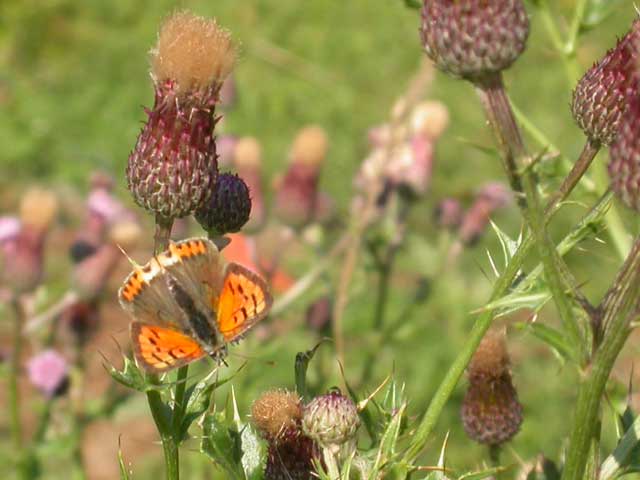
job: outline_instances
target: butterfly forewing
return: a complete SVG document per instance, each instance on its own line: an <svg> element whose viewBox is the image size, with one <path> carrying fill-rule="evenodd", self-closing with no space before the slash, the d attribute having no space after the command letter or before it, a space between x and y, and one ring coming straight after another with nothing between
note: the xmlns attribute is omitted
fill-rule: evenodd
<svg viewBox="0 0 640 480"><path fill-rule="evenodd" d="M151 373L161 373L190 363L203 357L205 353L198 343L177 330L139 322L131 322L131 335L135 356L139 365Z"/></svg>
<svg viewBox="0 0 640 480"><path fill-rule="evenodd" d="M171 294L170 290L163 273L163 269L156 258L152 258L145 266L137 266L126 279L118 293L119 301L123 309L129 313L134 319L145 323L166 325L184 326L184 314Z"/></svg>
<svg viewBox="0 0 640 480"><path fill-rule="evenodd" d="M205 238L193 238L169 244L169 248L158 257L159 262L194 302L197 308L203 312L212 309L206 300L214 292L220 291L222 284L221 264L218 250L214 243Z"/></svg>
<svg viewBox="0 0 640 480"><path fill-rule="evenodd" d="M228 343L238 339L252 327L266 316L272 304L273 300L266 283L259 275L238 264L230 263L226 269L223 285L218 299L216 308L218 329Z"/></svg>

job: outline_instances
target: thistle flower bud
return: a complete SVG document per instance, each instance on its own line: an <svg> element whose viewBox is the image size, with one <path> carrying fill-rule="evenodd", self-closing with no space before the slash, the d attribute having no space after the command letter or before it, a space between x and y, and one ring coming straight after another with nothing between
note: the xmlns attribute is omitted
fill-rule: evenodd
<svg viewBox="0 0 640 480"><path fill-rule="evenodd" d="M245 227L248 230L257 230L263 226L265 219L265 210L262 186L262 149L259 142L254 137L244 137L239 139L235 148L234 157L234 162L236 170L240 176L248 185L252 202L250 218Z"/></svg>
<svg viewBox="0 0 640 480"><path fill-rule="evenodd" d="M128 185L136 203L159 216L173 219L191 214L210 197L217 178L216 146L212 133L216 122L215 110L221 85L231 70L235 59L235 52L228 32L219 27L216 22L181 11L170 17L161 27L156 48L151 52L152 74L155 90L154 108L148 112L148 119L129 158L127 169Z"/></svg>
<svg viewBox="0 0 640 480"><path fill-rule="evenodd" d="M60 354L53 350L47 350L38 354L29 360L27 364L27 371L28 377L32 385L42 392L47 397L52 397L61 395L65 392L68 385L68 377L69 369L67 361Z"/></svg>
<svg viewBox="0 0 640 480"><path fill-rule="evenodd" d="M608 168L612 188L618 197L629 207L640 213L640 138L637 125L640 120L640 98L637 93L628 96L626 110L621 119L617 136L610 148L610 157Z"/></svg>
<svg viewBox="0 0 640 480"><path fill-rule="evenodd" d="M491 445L499 445L509 440L518 432L523 419L521 406L509 372L509 360L504 331L488 331L468 367L469 386L463 401L461 415L465 431L469 437L479 443Z"/></svg>
<svg viewBox="0 0 640 480"><path fill-rule="evenodd" d="M344 395L339 391L335 390L314 399L304 407L302 422L303 431L323 448L327 448L335 453L350 454L355 448L356 435L360 422L356 406L352 400Z"/></svg>
<svg viewBox="0 0 640 480"><path fill-rule="evenodd" d="M195 213L195 218L206 231L222 235L239 231L248 220L251 210L251 200L248 187L242 179L237 175L226 173L219 176L213 194Z"/></svg>
<svg viewBox="0 0 640 480"><path fill-rule="evenodd" d="M321 167L327 153L328 143L326 134L322 128L317 126L310 126L302 129L294 140L291 150L289 167L277 188L275 204L275 213L286 223L295 227L301 227L316 219L317 212L319 176Z"/></svg>
<svg viewBox="0 0 640 480"><path fill-rule="evenodd" d="M424 0L422 11L421 37L426 53L439 69L452 75L472 80L487 74L499 72L510 67L524 50L529 31L529 21L522 0Z"/></svg>
<svg viewBox="0 0 640 480"><path fill-rule="evenodd" d="M571 108L574 119L590 140L606 145L610 145L617 135L621 117L626 107L626 99L632 86L632 78L637 66L637 51L640 32L640 21L636 20L629 31L622 39L618 41L616 46L608 51L604 57L585 73L574 90Z"/></svg>

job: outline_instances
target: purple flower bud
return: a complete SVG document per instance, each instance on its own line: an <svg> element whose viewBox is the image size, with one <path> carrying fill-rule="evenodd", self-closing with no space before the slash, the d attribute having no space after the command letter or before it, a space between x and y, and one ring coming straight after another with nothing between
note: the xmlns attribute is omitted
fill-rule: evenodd
<svg viewBox="0 0 640 480"><path fill-rule="evenodd" d="M63 394L68 384L68 378L69 368L66 360L59 353L54 350L46 350L38 354L30 359L27 364L27 370L29 381L35 387L48 397L53 397Z"/></svg>

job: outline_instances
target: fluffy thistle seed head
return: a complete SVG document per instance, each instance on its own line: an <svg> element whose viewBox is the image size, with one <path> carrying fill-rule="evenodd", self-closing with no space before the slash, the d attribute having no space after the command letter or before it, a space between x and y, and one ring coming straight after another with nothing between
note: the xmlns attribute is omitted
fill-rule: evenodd
<svg viewBox="0 0 640 480"><path fill-rule="evenodd" d="M297 426L302 416L302 411L301 400L297 393L281 389L268 391L262 394L252 405L252 415L253 421L257 428L268 438L276 438L281 436L288 430Z"/></svg>
<svg viewBox="0 0 640 480"><path fill-rule="evenodd" d="M502 71L511 66L524 50L529 31L529 21L522 0L424 0L422 11L421 37L426 53L434 62L438 68L452 75L473 80L484 75Z"/></svg>
<svg viewBox="0 0 640 480"><path fill-rule="evenodd" d="M324 129L317 125L311 125L300 130L294 140L291 150L291 162L312 167L319 167L325 159L328 148L328 138Z"/></svg>
<svg viewBox="0 0 640 480"><path fill-rule="evenodd" d="M629 207L640 213L640 137L638 133L637 126L640 119L640 98L637 93L629 96L626 110L621 119L617 136L610 149L610 157L608 169L612 187L617 196Z"/></svg>
<svg viewBox="0 0 640 480"><path fill-rule="evenodd" d="M20 218L23 226L29 227L38 232L43 232L47 230L53 222L58 213L59 205L56 195L51 191L36 187L33 187L27 191L21 199L20 208Z"/></svg>
<svg viewBox="0 0 640 480"><path fill-rule="evenodd" d="M488 331L468 366L469 380L469 386L464 398L461 413L464 429L468 436L479 443L493 445L499 445L509 440L518 432L523 419L521 406L509 372L509 359L506 347L505 331L501 330Z"/></svg>
<svg viewBox="0 0 640 480"><path fill-rule="evenodd" d="M215 111L221 85L235 63L235 51L228 32L220 28L214 20L205 19L186 12L179 12L170 17L161 28L156 48L151 52L152 74L156 92L154 106L148 113L148 119L129 158L127 169L128 185L136 203L159 216L172 219L190 215L210 197L217 175L216 145L212 133L216 122Z"/></svg>
<svg viewBox="0 0 640 480"><path fill-rule="evenodd" d="M239 231L248 220L251 212L251 200L248 187L238 175L226 173L219 176L212 196L195 212L195 218L205 230L222 235Z"/></svg>
<svg viewBox="0 0 640 480"><path fill-rule="evenodd" d="M632 86L634 73L637 68L637 52L640 33L640 21L636 20L629 31L604 57L585 73L574 90L571 108L574 119L590 140L606 145L610 145L616 137L622 115L626 107L626 99Z"/></svg>
<svg viewBox="0 0 640 480"><path fill-rule="evenodd" d="M196 92L204 93L213 86L217 92L233 68L236 58L236 52L229 32L218 25L215 19L209 19L194 15L186 10L174 14L167 19L160 28L157 45L150 53L153 79L158 84L175 83L174 90L179 96L192 95Z"/></svg>

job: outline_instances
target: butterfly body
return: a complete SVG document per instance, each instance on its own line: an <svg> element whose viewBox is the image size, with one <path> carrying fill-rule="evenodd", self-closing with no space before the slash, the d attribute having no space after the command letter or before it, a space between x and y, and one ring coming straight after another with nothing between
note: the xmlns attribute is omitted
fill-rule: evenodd
<svg viewBox="0 0 640 480"><path fill-rule="evenodd" d="M260 276L240 265L233 263L223 266L216 246L210 240L203 238L194 238L170 244L166 251L154 257L145 266L136 266L119 291L120 304L134 319L130 328L135 358L139 364L149 372L160 373L182 366L208 355L220 359L226 355L226 345L240 339L248 330L265 317L272 303L272 298L265 282Z"/></svg>

